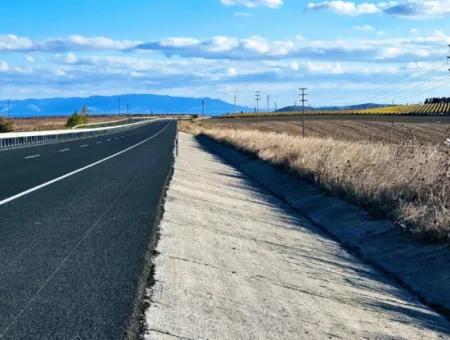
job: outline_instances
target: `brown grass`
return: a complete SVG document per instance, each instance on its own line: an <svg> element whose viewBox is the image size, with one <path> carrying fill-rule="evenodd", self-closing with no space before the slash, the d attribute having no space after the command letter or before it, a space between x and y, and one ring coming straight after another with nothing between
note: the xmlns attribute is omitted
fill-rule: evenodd
<svg viewBox="0 0 450 340"><path fill-rule="evenodd" d="M14 122L15 128L14 130L18 132L29 131L58 130L56 129L66 129L67 117L60 116L62 117L48 117L26 118L17 118L11 120ZM89 123L96 123L112 121L122 119L127 117L125 116L112 115L110 116L89 116Z"/></svg>
<svg viewBox="0 0 450 340"><path fill-rule="evenodd" d="M366 141L350 141L327 138L310 137L303 139L283 133L221 128L203 124L183 122L179 124L182 130L197 134L203 134L221 142L230 144L242 150L256 155L263 160L284 167L305 178L313 178L314 182L332 193L346 198L368 209L372 212L397 222L414 233L432 241L448 241L450 237L450 160L449 151L437 146L428 145L377 143Z"/></svg>

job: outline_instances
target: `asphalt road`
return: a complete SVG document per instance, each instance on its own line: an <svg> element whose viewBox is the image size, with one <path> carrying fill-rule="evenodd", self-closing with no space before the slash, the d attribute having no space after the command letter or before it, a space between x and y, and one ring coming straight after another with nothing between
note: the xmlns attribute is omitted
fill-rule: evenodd
<svg viewBox="0 0 450 340"><path fill-rule="evenodd" d="M177 127L174 121L158 121L146 126L115 135L0 152L0 339L123 339L134 305L137 288L150 240L153 234L157 211L173 161L173 146ZM22 196L15 196L36 186L36 190ZM59 177L63 179L39 188L41 184L54 180Z"/></svg>

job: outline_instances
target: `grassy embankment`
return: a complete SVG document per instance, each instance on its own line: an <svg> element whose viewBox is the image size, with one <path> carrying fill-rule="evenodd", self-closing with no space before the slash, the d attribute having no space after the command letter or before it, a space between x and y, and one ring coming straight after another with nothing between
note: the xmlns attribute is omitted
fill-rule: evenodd
<svg viewBox="0 0 450 340"><path fill-rule="evenodd" d="M180 129L195 134L202 134L221 142L232 145L242 150L256 155L261 159L289 170L301 177L312 178L314 182L333 194L343 197L364 207L378 216L389 218L403 226L416 235L431 241L442 241L446 242L450 240L450 149L445 151L442 147L431 145L378 143L366 141L350 141L312 137L303 139L282 133L244 129L218 128L211 124L202 124L198 122L180 122Z"/></svg>

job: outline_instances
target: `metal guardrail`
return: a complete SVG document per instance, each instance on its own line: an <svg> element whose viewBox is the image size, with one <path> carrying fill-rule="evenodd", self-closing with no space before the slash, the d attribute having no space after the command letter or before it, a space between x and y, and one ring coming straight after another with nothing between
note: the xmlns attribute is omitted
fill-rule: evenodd
<svg viewBox="0 0 450 340"><path fill-rule="evenodd" d="M108 121L91 123L84 124L80 124L73 127L72 129L81 129L87 127L85 128L92 126L102 125L115 124L121 122L135 120L139 118L129 117L131 118L125 118L117 120Z"/></svg>
<svg viewBox="0 0 450 340"><path fill-rule="evenodd" d="M84 129L70 130L37 131L30 132L6 133L0 133L0 150L5 149L52 143L86 138L120 132L134 128L153 122L158 119L150 119L133 123L108 127Z"/></svg>

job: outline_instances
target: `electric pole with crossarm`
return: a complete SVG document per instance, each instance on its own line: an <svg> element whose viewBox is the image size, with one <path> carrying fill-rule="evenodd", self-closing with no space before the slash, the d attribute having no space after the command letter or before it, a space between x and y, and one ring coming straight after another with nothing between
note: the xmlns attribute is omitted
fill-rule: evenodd
<svg viewBox="0 0 450 340"><path fill-rule="evenodd" d="M304 139L305 135L305 103L309 101L305 98L309 95L305 92L308 89L306 88L300 88L299 90L299 94L300 100L302 107L302 136Z"/></svg>
<svg viewBox="0 0 450 340"><path fill-rule="evenodd" d="M261 95L260 91L256 91L255 95L256 105L256 113L258 117L258 125L260 122L259 105L259 103L260 99L261 101Z"/></svg>

